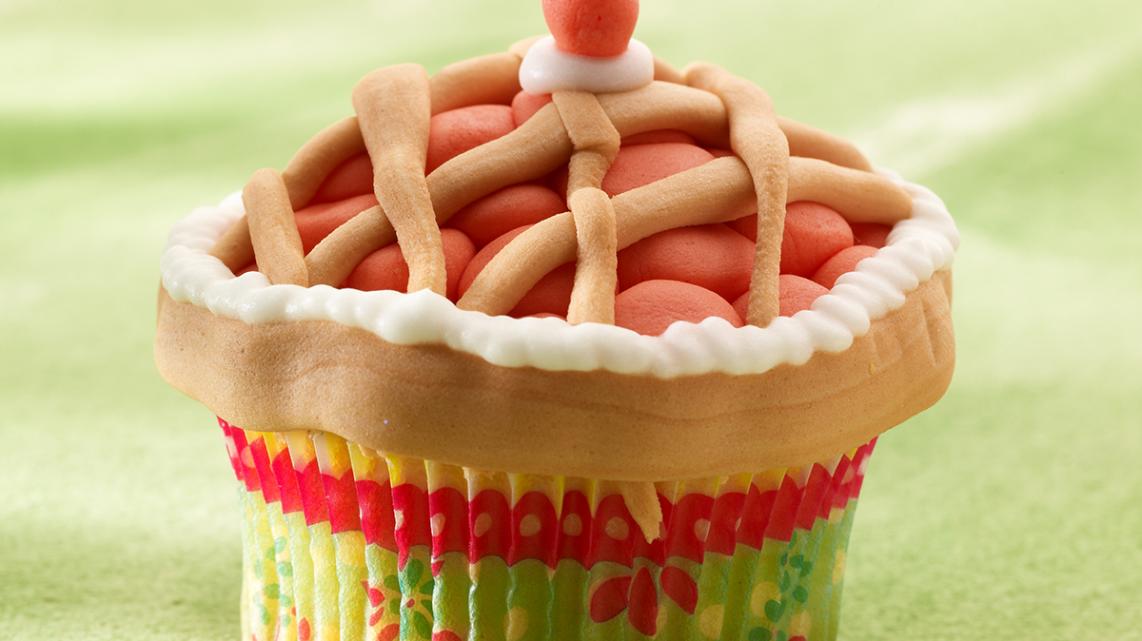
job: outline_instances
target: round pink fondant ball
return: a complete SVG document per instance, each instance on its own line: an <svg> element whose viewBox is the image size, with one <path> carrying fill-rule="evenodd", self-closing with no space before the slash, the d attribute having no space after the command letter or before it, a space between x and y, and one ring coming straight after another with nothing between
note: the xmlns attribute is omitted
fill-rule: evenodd
<svg viewBox="0 0 1142 641"><path fill-rule="evenodd" d="M618 259L618 275L620 289L626 289L646 280L667 280L688 282L712 291L728 300L733 300L748 288L755 254L753 243L721 224L715 224L671 229L648 237L619 252Z"/></svg>
<svg viewBox="0 0 1142 641"><path fill-rule="evenodd" d="M391 290L404 292L407 287L409 273L407 264L398 245L394 243L372 253L359 264L345 281L343 287L366 291ZM462 233L453 229L446 229L441 231L445 260L447 284L447 296L454 301L457 297L457 289L462 274L475 253L475 248L471 241Z"/></svg>
<svg viewBox="0 0 1142 641"><path fill-rule="evenodd" d="M614 196L657 181L704 164L714 158L710 153L698 146L682 143L658 143L629 146L621 149L603 181L602 187L609 195Z"/></svg>
<svg viewBox="0 0 1142 641"><path fill-rule="evenodd" d="M844 274L855 270L859 262L876 254L878 250L874 247L863 245L855 245L839 252L826 261L816 272L813 276L813 280L822 286L831 289L835 284L837 279Z"/></svg>
<svg viewBox="0 0 1142 641"><path fill-rule="evenodd" d="M572 262L558 268L542 277L531 290L524 296L509 314L515 317L530 316L543 313L555 314L566 317L574 280L575 266ZM484 247L472 258L459 281L458 294L462 297L488 263L514 239L528 229L529 225L512 230L492 241Z"/></svg>
<svg viewBox="0 0 1142 641"><path fill-rule="evenodd" d="M613 57L625 52L635 29L639 12L639 0L543 0L543 8L546 21L559 49L578 55L596 57Z"/></svg>
<svg viewBox="0 0 1142 641"><path fill-rule="evenodd" d="M887 238L892 230L892 226L874 223L850 223L853 233L855 245L865 245L876 248L884 247L887 243Z"/></svg>
<svg viewBox="0 0 1142 641"><path fill-rule="evenodd" d="M518 127L522 125L541 109L545 106L553 101L551 94L530 94L521 90L512 100L511 109L515 126Z"/></svg>
<svg viewBox="0 0 1142 641"><path fill-rule="evenodd" d="M296 212L295 218L304 251L307 255L322 240L340 226L360 213L377 205L378 201L372 193L365 194L332 202L310 205Z"/></svg>
<svg viewBox="0 0 1142 641"><path fill-rule="evenodd" d="M811 277L823 263L838 252L853 245L852 231L845 219L836 211L824 205L811 202L794 202L787 206L781 253L781 273L798 275L807 278Z"/></svg>
<svg viewBox="0 0 1142 641"><path fill-rule="evenodd" d="M828 290L815 282L795 275L780 275L779 280L779 315L784 316L791 316L800 311L810 309L814 301L820 296L828 292ZM748 317L748 311L750 295L748 291L732 303L735 310L744 320Z"/></svg>
<svg viewBox="0 0 1142 641"><path fill-rule="evenodd" d="M471 149L501 137L516 128L511 106L504 105L475 105L444 112L432 117L427 153L426 172L430 173L445 162Z"/></svg>
<svg viewBox="0 0 1142 641"><path fill-rule="evenodd" d="M458 212L448 221L448 225L465 233L478 247L482 247L516 228L536 223L553 215L567 211L566 204L556 192L542 185L530 184L520 184L505 188L466 206Z"/></svg>
<svg viewBox="0 0 1142 641"><path fill-rule="evenodd" d="M673 322L682 321L697 323L709 317L721 317L738 328L743 324L741 318L730 303L715 293L700 286L678 281L664 280L649 280L636 285L618 295L615 304L615 324L645 335L661 335Z"/></svg>

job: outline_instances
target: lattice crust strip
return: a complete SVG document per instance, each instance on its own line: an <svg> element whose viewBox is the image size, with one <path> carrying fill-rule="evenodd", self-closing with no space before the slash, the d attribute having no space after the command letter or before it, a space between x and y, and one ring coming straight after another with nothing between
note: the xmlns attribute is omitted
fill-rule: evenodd
<svg viewBox="0 0 1142 641"><path fill-rule="evenodd" d="M263 169L256 172L243 191L244 206L249 213L248 227L253 253L260 267L264 266L263 272L271 282L307 286L309 281L301 240L285 183L280 175L272 169Z"/></svg>
<svg viewBox="0 0 1142 641"><path fill-rule="evenodd" d="M618 250L616 216L612 202L605 192L596 187L584 187L571 193L568 204L571 210L576 237L576 272L566 321L572 324L589 322L615 324L615 293L617 286Z"/></svg>
<svg viewBox="0 0 1142 641"><path fill-rule="evenodd" d="M569 164L567 200L575 228L577 249L575 278L567 318L569 323L593 322L614 324L614 296L617 285L617 234L614 208L608 195L601 189L602 183L621 147L621 135L611 122L595 95L590 93L569 91L554 93L553 100L574 148Z"/></svg>
<svg viewBox="0 0 1142 641"><path fill-rule="evenodd" d="M686 79L689 84L719 96L725 105L729 121L731 149L745 164L751 175L758 208L758 217L754 266L751 282L747 322L759 326L766 326L779 315L779 292L780 258L789 183L789 143L777 122L771 100L759 87L711 65L696 65L687 71Z"/></svg>
<svg viewBox="0 0 1142 641"><path fill-rule="evenodd" d="M527 41L504 53L473 59L447 67L430 79L419 66L405 65L378 70L365 78L353 92L357 115L332 124L304 145L281 174L260 170L246 189L247 215L223 235L213 253L234 271L256 261L272 283L339 285L360 261L396 239L410 270L409 290L444 291L444 260L439 227L464 206L509 185L540 178L565 165L569 166L568 212L543 220L518 236L488 263L457 304L464 309L504 315L547 273L571 261L578 263L568 321L613 323L617 252L646 237L676 227L731 221L758 212L757 254L750 289L749 324L765 326L777 316L780 249L786 203L813 200L840 211L849 221L893 224L910 216L912 203L905 191L872 171L866 158L849 142L809 126L775 115L770 99L760 88L713 65L699 65L680 72L658 61L656 83L634 91L613 94L557 93L551 103L509 134L459 155L423 176L430 115L473 104L508 102L519 89L517 74ZM708 146L732 149L737 157L724 157L612 198L599 188L623 137L663 129L682 130ZM326 178L342 163L367 151L372 161L378 205L357 214L302 257L293 211L306 205Z"/></svg>
<svg viewBox="0 0 1142 641"><path fill-rule="evenodd" d="M354 90L353 99L364 141L373 165L375 195L395 233L409 269L408 291L427 289L444 296L446 289L445 262L441 234L436 219L424 172L426 163L431 113L429 79L422 67L415 65L401 65L377 70L366 76Z"/></svg>

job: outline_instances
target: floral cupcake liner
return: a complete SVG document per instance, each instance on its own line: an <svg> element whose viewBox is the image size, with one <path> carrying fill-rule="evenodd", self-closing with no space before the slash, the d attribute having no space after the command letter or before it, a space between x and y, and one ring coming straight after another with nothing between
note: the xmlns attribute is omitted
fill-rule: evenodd
<svg viewBox="0 0 1142 641"><path fill-rule="evenodd" d="M628 510L618 483L601 480L484 471L377 452L324 432L267 433L243 430L219 420L242 492L244 557L242 638L249 641L319 641L596 640L649 639L673 640L828 641L836 638L847 541L867 461L876 441L808 467L766 470L751 474L655 484L664 519L660 536L648 543Z"/></svg>

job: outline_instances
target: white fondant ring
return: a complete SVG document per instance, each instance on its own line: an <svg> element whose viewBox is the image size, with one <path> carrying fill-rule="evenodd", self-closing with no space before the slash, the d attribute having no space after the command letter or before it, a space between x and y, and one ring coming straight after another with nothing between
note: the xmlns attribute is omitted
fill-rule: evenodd
<svg viewBox="0 0 1142 641"><path fill-rule="evenodd" d="M596 58L569 53L558 49L554 37L548 36L537 41L528 51L522 62L519 73L521 86L527 93L539 95L553 93L557 91L582 91L594 93L610 93L634 90L650 84L654 78L654 58L649 48L641 42L632 38L626 52L611 58Z"/></svg>

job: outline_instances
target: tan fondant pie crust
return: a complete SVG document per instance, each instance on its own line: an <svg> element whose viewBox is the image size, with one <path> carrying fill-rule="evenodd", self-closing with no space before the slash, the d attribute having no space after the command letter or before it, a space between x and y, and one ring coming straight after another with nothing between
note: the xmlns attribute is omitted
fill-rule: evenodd
<svg viewBox="0 0 1142 641"><path fill-rule="evenodd" d="M763 374L734 376L718 373L673 378L502 367L444 346L405 346L389 343L366 331L328 321L246 324L160 294L156 353L159 370L167 380L233 424L262 431L320 429L385 452L477 468L631 481L657 481L703 477L806 464L823 460L861 444L932 405L945 392L954 367L954 342L950 316L951 274L943 270L907 294L904 306L873 322L870 331L841 353L816 353L804 366L782 365Z"/></svg>

